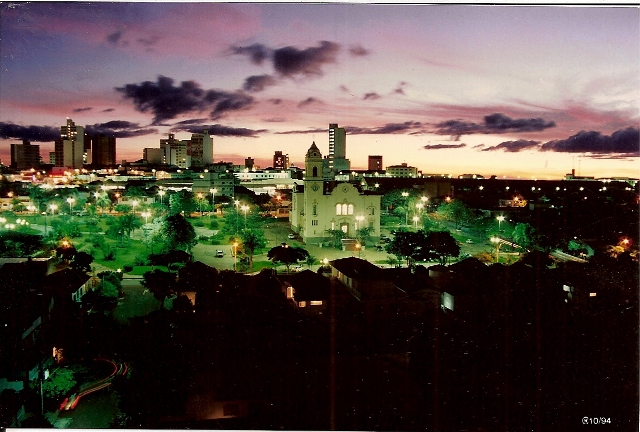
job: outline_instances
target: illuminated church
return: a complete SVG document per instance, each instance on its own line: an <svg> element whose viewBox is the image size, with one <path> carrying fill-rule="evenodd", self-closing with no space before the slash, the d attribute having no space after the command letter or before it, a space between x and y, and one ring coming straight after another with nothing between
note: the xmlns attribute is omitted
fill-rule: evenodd
<svg viewBox="0 0 640 432"><path fill-rule="evenodd" d="M331 238L326 230L341 230L345 232L348 238L355 238L357 230L366 227L371 228L370 236L377 239L380 235L380 196L369 191L362 191L351 183L328 181L323 181L323 157L314 141L305 156L305 171L304 184L294 189L292 196L292 208L290 214L290 219L292 230L298 233L305 243L318 243Z"/></svg>

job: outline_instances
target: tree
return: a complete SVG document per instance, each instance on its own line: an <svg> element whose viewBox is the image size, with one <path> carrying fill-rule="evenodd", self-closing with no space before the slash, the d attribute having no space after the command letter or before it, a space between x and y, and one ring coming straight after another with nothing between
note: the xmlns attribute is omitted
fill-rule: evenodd
<svg viewBox="0 0 640 432"><path fill-rule="evenodd" d="M438 208L437 212L447 220L453 222L456 229L469 223L473 218L473 212L460 200L456 199L449 202L442 203Z"/></svg>
<svg viewBox="0 0 640 432"><path fill-rule="evenodd" d="M423 231L412 232L404 231L398 231L391 242L386 247L386 251L391 254L397 256L399 260L405 259L408 267L412 267L414 261L421 261L429 258L428 253L428 247L426 247L426 238Z"/></svg>
<svg viewBox="0 0 640 432"><path fill-rule="evenodd" d="M326 232L331 236L332 240L332 244L334 248L341 249L342 247L342 239L346 238L346 234L344 231L340 230L327 230Z"/></svg>
<svg viewBox="0 0 640 432"><path fill-rule="evenodd" d="M163 309L164 302L167 297L173 294L176 284L176 279L175 274L156 269L144 273L141 283L148 290L153 293L154 297L160 301L160 309Z"/></svg>
<svg viewBox="0 0 640 432"><path fill-rule="evenodd" d="M197 204L193 197L193 193L186 190L182 190L175 193L171 194L169 198L170 210L172 214L183 214L188 217L191 213L197 209Z"/></svg>
<svg viewBox="0 0 640 432"><path fill-rule="evenodd" d="M94 260L94 258L91 254L81 251L76 253L72 260L71 267L75 269L83 272L87 272L91 271L91 264Z"/></svg>
<svg viewBox="0 0 640 432"><path fill-rule="evenodd" d="M111 200L108 195L109 194L103 193L101 193L96 196L95 202L95 206L100 209L102 215L104 214L105 210L110 210L112 206L112 204Z"/></svg>
<svg viewBox="0 0 640 432"><path fill-rule="evenodd" d="M119 238L121 241L121 246L124 246L124 241L125 235L128 240L130 240L132 231L142 226L141 222L134 214L128 213L116 218L114 224L109 227L107 234L113 238Z"/></svg>
<svg viewBox="0 0 640 432"><path fill-rule="evenodd" d="M452 237L450 233L445 231L441 231L439 232L431 232L427 234L426 239L430 255L437 258L440 264L446 265L450 257L457 257L460 253L460 248L456 240Z"/></svg>
<svg viewBox="0 0 640 432"><path fill-rule="evenodd" d="M193 227L186 218L179 213L176 213L165 218L162 229L162 234L165 240L166 246L170 249L184 250L188 253L190 253L191 248L197 244L197 236Z"/></svg>
<svg viewBox="0 0 640 432"><path fill-rule="evenodd" d="M291 247L284 242L282 245L274 247L268 251L267 258L271 260L275 264L285 264L288 274L290 271L290 266L301 261L305 261L309 255L308 251L299 247Z"/></svg>
<svg viewBox="0 0 640 432"><path fill-rule="evenodd" d="M0 234L0 257L19 257L30 256L39 250L43 244L43 240L42 236L12 231L5 231Z"/></svg>
<svg viewBox="0 0 640 432"><path fill-rule="evenodd" d="M523 248L527 250L531 248L536 246L538 242L538 234L535 228L533 228L530 224L526 223L518 223L515 227L512 234L513 242L517 244Z"/></svg>
<svg viewBox="0 0 640 432"><path fill-rule="evenodd" d="M249 268L252 269L253 260L253 256L256 251L263 248L267 245L267 239L265 238L264 231L255 229L248 229L250 228L240 231L240 236L241 246L244 253L248 255L249 259Z"/></svg>
<svg viewBox="0 0 640 432"><path fill-rule="evenodd" d="M361 245L366 246L370 241L371 236L372 228L368 227L364 227L359 229L356 231L356 239Z"/></svg>
<svg viewBox="0 0 640 432"><path fill-rule="evenodd" d="M306 264L309 269L310 269L311 266L319 263L318 259L316 257L309 255L308 255L305 261Z"/></svg>

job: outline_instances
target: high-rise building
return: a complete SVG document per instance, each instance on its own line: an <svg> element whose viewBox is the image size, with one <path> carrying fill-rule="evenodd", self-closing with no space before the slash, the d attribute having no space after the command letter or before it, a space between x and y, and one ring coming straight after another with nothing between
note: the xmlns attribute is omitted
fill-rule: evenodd
<svg viewBox="0 0 640 432"><path fill-rule="evenodd" d="M164 151L164 163L171 165L175 165L181 168L187 168L191 166L190 140L176 140L175 135L170 133L167 139L160 139L160 146Z"/></svg>
<svg viewBox="0 0 640 432"><path fill-rule="evenodd" d="M368 170L373 171L379 171L383 170L383 156L379 155L369 155L368 158Z"/></svg>
<svg viewBox="0 0 640 432"><path fill-rule="evenodd" d="M116 165L116 138L112 136L108 136L104 134L99 134L91 138L92 149L91 154L93 167L108 167Z"/></svg>
<svg viewBox="0 0 640 432"><path fill-rule="evenodd" d="M192 134L189 146L190 146L190 152L191 162L189 166L200 168L213 164L213 139L209 134L208 130L204 130L203 133Z"/></svg>
<svg viewBox="0 0 640 432"><path fill-rule="evenodd" d="M24 139L22 144L11 144L11 167L21 170L39 167L40 163L39 145L31 145L30 141Z"/></svg>
<svg viewBox="0 0 640 432"><path fill-rule="evenodd" d="M328 156L329 162L329 168L333 170L334 168L334 160L337 158L346 158L346 132L344 128L339 128L337 124L329 124L329 152Z"/></svg>
<svg viewBox="0 0 640 432"><path fill-rule="evenodd" d="M75 124L71 119L67 118L66 125L61 126L61 138L55 141L54 145L55 153L55 166L59 167L76 168L82 168L85 155L85 148L84 143L85 139L84 128Z"/></svg>
<svg viewBox="0 0 640 432"><path fill-rule="evenodd" d="M288 169L290 166L289 158L288 154L283 154L282 151L275 151L273 158L273 168L276 169Z"/></svg>
<svg viewBox="0 0 640 432"><path fill-rule="evenodd" d="M158 165L164 163L164 150L161 148L143 148L143 160L149 164Z"/></svg>

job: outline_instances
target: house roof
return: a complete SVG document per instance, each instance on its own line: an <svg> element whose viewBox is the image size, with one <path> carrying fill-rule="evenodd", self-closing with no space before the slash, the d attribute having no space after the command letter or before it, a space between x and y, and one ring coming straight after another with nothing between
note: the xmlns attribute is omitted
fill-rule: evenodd
<svg viewBox="0 0 640 432"><path fill-rule="evenodd" d="M69 268L64 269L46 276L43 284L46 288L58 293L65 294L70 294L76 291L90 279L90 276L85 273Z"/></svg>
<svg viewBox="0 0 640 432"><path fill-rule="evenodd" d="M329 262L330 265L335 268L343 274L353 279L379 279L382 275L382 270L377 266L365 260L354 257L348 257L335 260Z"/></svg>
<svg viewBox="0 0 640 432"><path fill-rule="evenodd" d="M291 284L295 291L294 298L299 301L302 300L325 300L329 298L329 280L324 276L309 270L305 270L291 276L289 279Z"/></svg>

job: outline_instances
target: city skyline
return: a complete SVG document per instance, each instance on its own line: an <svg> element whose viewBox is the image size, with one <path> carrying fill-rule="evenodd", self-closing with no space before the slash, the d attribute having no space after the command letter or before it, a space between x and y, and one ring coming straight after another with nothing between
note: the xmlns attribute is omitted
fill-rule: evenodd
<svg viewBox="0 0 640 432"><path fill-rule="evenodd" d="M142 159L142 148L157 148L170 132L182 140L207 128L214 138L214 159L242 164L250 156L262 167L270 166L275 150L289 155L292 164L303 167L305 152L314 140L325 157L329 152L328 124L335 123L346 130L346 155L353 169L367 169L369 155L383 155L385 166L407 163L426 173L474 174L530 178L560 178L574 167L578 174L600 177L639 177L640 20L637 7L556 7L430 5L155 3L3 3L0 17L2 68L0 75L0 158L8 165L11 144L26 139L39 146L44 161L68 116L89 133L104 133L117 137L117 161Z"/></svg>

